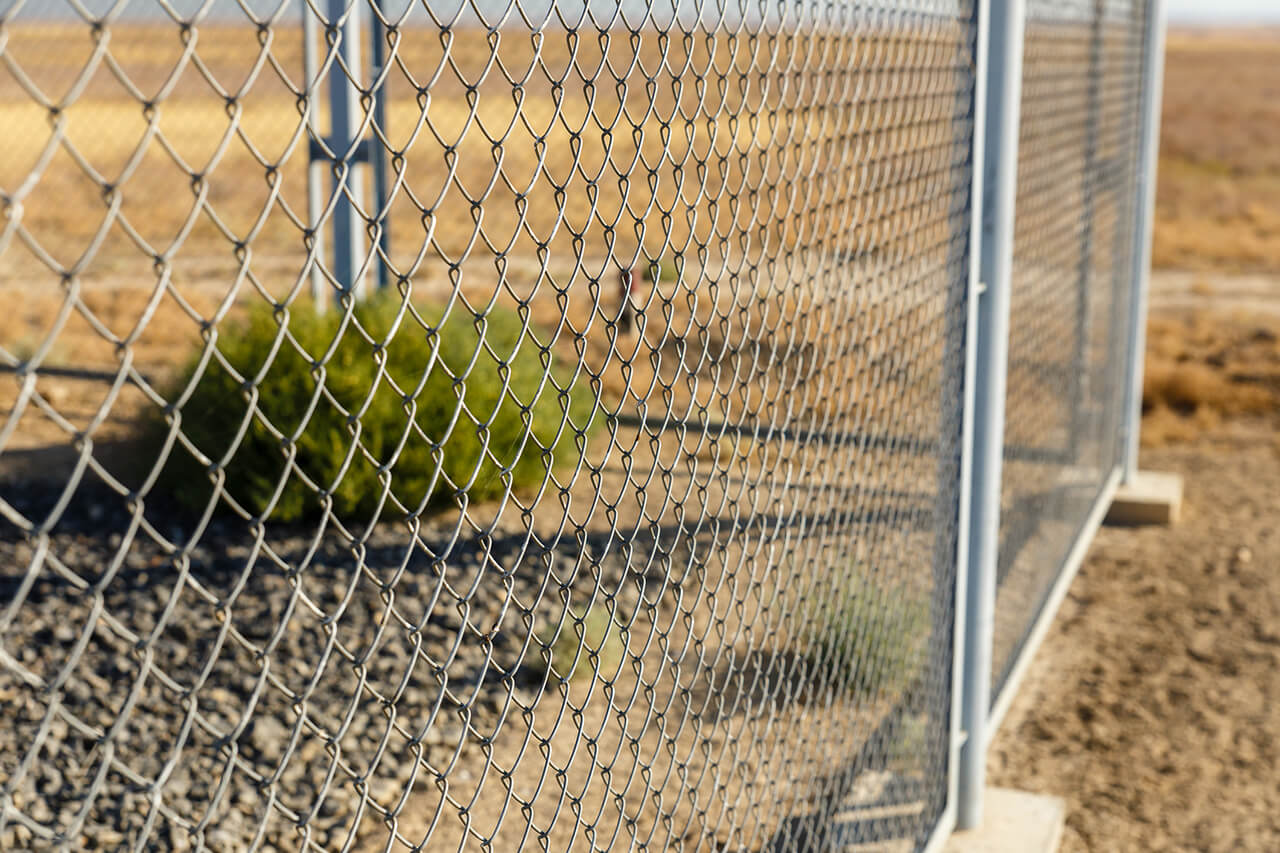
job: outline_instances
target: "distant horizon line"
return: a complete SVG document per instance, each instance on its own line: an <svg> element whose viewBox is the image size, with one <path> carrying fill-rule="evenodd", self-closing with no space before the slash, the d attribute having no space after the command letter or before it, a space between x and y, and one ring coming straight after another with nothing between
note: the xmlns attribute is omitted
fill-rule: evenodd
<svg viewBox="0 0 1280 853"><path fill-rule="evenodd" d="M1280 10L1270 12L1254 12L1216 13L1206 12L1200 13L1192 12L1170 13L1168 19L1169 25L1232 26L1269 26L1280 25Z"/></svg>
<svg viewBox="0 0 1280 853"><path fill-rule="evenodd" d="M1168 26L1170 30L1221 31L1230 31L1234 33L1247 33L1250 29L1260 34L1273 32L1280 29L1280 18L1255 19L1247 20L1209 20L1193 18L1191 19L1169 19Z"/></svg>

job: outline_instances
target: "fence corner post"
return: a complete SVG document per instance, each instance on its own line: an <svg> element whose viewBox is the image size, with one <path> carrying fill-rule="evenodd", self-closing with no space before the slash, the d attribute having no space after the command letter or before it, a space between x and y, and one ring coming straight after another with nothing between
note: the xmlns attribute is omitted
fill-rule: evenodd
<svg viewBox="0 0 1280 853"><path fill-rule="evenodd" d="M364 201L364 180L359 142L363 123L358 88L362 71L362 5L346 0L327 0L328 29L335 33L336 42L328 48L333 54L328 76L330 123L329 147L338 160L332 163L334 202L331 222L333 242L333 276L342 293L352 293L358 298L365 296L365 273L367 258L364 237L364 217L360 208Z"/></svg>
<svg viewBox="0 0 1280 853"><path fill-rule="evenodd" d="M985 89L982 218L979 270L983 289L979 297L972 441L972 470L968 540L962 718L966 738L960 752L957 800L957 829L970 829L981 823L988 740L987 721L990 709L992 654L1004 436L1004 418L1016 200L1025 12L1025 0L990 0L983 7L989 17L985 78L977 84Z"/></svg>
<svg viewBox="0 0 1280 853"><path fill-rule="evenodd" d="M1121 459L1122 483L1128 483L1137 472L1138 462L1148 307L1163 90L1166 23L1166 0L1148 0L1143 39L1143 67L1142 122L1136 190L1137 202L1133 236L1135 242L1130 285L1132 289L1128 336L1129 344L1123 416Z"/></svg>

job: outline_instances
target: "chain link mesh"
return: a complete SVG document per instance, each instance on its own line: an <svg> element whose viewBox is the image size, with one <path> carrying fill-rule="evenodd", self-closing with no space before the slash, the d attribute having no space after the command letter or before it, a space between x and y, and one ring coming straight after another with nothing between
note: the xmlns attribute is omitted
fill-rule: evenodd
<svg viewBox="0 0 1280 853"><path fill-rule="evenodd" d="M348 68L338 57L344 30L321 3L12 1L0 8L0 257L3 425L0 429L0 848L13 849L607 850L894 850L921 847L943 812L948 776L975 36L971 3L502 3L350 4L343 14L381 22L383 68ZM309 213L308 168L332 137L323 81L349 76L356 85L359 137L388 155L385 197L357 191L370 166L349 150L320 165L320 220ZM380 270L388 289L360 307L322 240L344 200L356 211L366 277ZM307 79L302 17L320 19L319 71Z"/></svg>
<svg viewBox="0 0 1280 853"><path fill-rule="evenodd" d="M992 693L998 696L1106 481L1120 462L1129 315L1141 123L1143 36L1150 4L1139 0L1033 0L1029 3L1025 47L1019 171L1010 331L1006 431Z"/></svg>

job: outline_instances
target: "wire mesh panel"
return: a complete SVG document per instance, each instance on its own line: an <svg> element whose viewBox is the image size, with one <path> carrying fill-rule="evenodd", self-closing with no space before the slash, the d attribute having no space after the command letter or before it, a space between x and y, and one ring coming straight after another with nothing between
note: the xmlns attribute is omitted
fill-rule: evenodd
<svg viewBox="0 0 1280 853"><path fill-rule="evenodd" d="M948 775L975 41L971 3L518 3L334 4L68 1L0 6L0 262L3 425L0 446L0 849L754 850L911 849L923 845L944 811ZM352 81L355 136L344 150L327 93ZM350 277L338 268L337 238L361 249ZM350 235L331 228L340 214L355 216Z"/></svg>
<svg viewBox="0 0 1280 853"><path fill-rule="evenodd" d="M1026 31L1006 409L1006 433L993 674L996 697L1017 660L1023 644L1103 488L1119 462L1132 260L1141 118L1142 51L1147 3L1119 0L1029 2Z"/></svg>

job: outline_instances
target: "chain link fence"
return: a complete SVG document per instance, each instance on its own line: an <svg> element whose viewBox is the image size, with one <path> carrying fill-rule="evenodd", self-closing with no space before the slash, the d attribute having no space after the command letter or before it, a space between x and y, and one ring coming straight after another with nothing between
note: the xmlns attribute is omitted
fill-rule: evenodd
<svg viewBox="0 0 1280 853"><path fill-rule="evenodd" d="M1073 3L1032 1L1028 4L1024 56L1020 152L1012 292L997 607L993 665L993 695L999 696L1091 514L1121 464L1123 416L1126 389L1137 210L1143 85L1144 36L1151 4L1126 0L1079 0Z"/></svg>
<svg viewBox="0 0 1280 853"><path fill-rule="evenodd" d="M602 4L356 5L120 3L10 3L0 19L1 178L4 396L0 642L0 847L7 849L819 850L854 845L910 850L934 834L948 797L976 34L969 4ZM354 213L359 278L386 286L363 301L339 267L331 223ZM358 149L341 150L326 84L354 82ZM375 65L351 52L355 17L379 41ZM302 19L318 24L310 59Z"/></svg>
<svg viewBox="0 0 1280 853"><path fill-rule="evenodd" d="M970 513L977 309L987 0L875 0L871 2L498 0L0 0L0 402L0 849L934 851L956 822L962 646ZM1027 17L993 674L999 695L1120 460L1129 352L1148 3L1031 3Z"/></svg>

